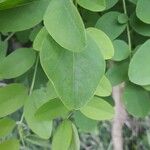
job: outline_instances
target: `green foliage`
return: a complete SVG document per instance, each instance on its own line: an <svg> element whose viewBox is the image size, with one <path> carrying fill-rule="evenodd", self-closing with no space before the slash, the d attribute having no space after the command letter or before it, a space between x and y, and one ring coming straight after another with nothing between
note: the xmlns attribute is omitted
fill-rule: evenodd
<svg viewBox="0 0 150 150"><path fill-rule="evenodd" d="M112 88L117 85L123 83L124 87L124 91L122 96L125 107L129 114L138 118L143 118L149 114L150 107L150 99L149 95L150 87L150 71L149 67L150 61L150 4L149 0L119 0L29 0L0 0L0 99L0 137L2 140L0 146L1 150L10 149L19 150L20 148L29 149L41 147L41 149L64 150L81 150L80 139L78 133L96 132L99 121L110 120L114 118L114 111L112 97Z"/></svg>
<svg viewBox="0 0 150 150"><path fill-rule="evenodd" d="M105 0L97 1L99 0L91 0L93 1L89 0L78 0L78 4L84 8L92 11L97 12L105 10L106 6L106 4Z"/></svg>
<svg viewBox="0 0 150 150"><path fill-rule="evenodd" d="M59 125L59 126L56 131L53 138L52 145L52 149L55 150L60 150L60 149L64 150L68 150L71 143L73 132L72 128L72 124L71 121L65 120Z"/></svg>
<svg viewBox="0 0 150 150"><path fill-rule="evenodd" d="M149 5L150 5L150 1L148 0L143 0L145 1L141 0L138 0L136 9L136 13L138 18L145 23L150 24L150 14L149 16L150 12Z"/></svg>
<svg viewBox="0 0 150 150"><path fill-rule="evenodd" d="M34 50L40 51L42 48L42 46L44 41L44 38L45 40L48 35L48 33L46 29L45 28L44 26L38 33L34 40L33 45Z"/></svg>
<svg viewBox="0 0 150 150"><path fill-rule="evenodd" d="M150 106L149 108L150 102L150 98L149 93L142 88L137 86L135 86L128 84L125 89L123 95L123 100L127 110L129 113L136 117L143 117L149 114L150 110Z"/></svg>
<svg viewBox="0 0 150 150"><path fill-rule="evenodd" d="M112 43L108 36L102 31L95 28L87 28L87 31L90 35L95 41L99 47L104 58L105 59L109 59L113 57L114 53L114 48Z"/></svg>
<svg viewBox="0 0 150 150"><path fill-rule="evenodd" d="M76 8L71 0L52 0L45 14L44 19L44 24L46 28L49 33L57 43L58 43L63 47L71 51L75 52L79 52L83 50L86 45L86 41L85 32L84 26L81 18Z"/></svg>
<svg viewBox="0 0 150 150"><path fill-rule="evenodd" d="M52 120L59 117L66 117L68 113L68 110L64 106L61 101L60 99L56 98L57 99L53 99L49 101L48 102L43 104L37 111L36 114L35 114L38 119L45 120Z"/></svg>
<svg viewBox="0 0 150 150"><path fill-rule="evenodd" d="M129 66L128 62L124 61L119 62L121 63L115 63L111 66L113 67L110 67L106 73L106 77L108 78L112 85L113 86L115 86L122 83L123 82L128 80L128 64Z"/></svg>
<svg viewBox="0 0 150 150"><path fill-rule="evenodd" d="M115 52L113 57L112 60L117 61L121 61L129 57L130 53L130 50L128 45L125 41L119 40L114 40L113 44L114 46Z"/></svg>
<svg viewBox="0 0 150 150"><path fill-rule="evenodd" d="M146 24L141 21L137 18L135 14L132 14L130 18L130 24L133 29L134 30L136 30L134 31L141 35L146 36L148 36L149 38L150 34L150 24Z"/></svg>
<svg viewBox="0 0 150 150"><path fill-rule="evenodd" d="M1 119L0 120L0 138L3 137L4 137L11 133L14 128L16 124L15 125L15 121L10 118L6 118L8 117Z"/></svg>
<svg viewBox="0 0 150 150"><path fill-rule="evenodd" d="M10 9L2 10L0 10L0 31L5 32L13 32L25 30L33 27L42 21L44 13L45 13L45 9L46 9L49 2L49 0L39 0L35 1L26 5L25 5L18 7Z"/></svg>
<svg viewBox="0 0 150 150"><path fill-rule="evenodd" d="M35 51L32 49L25 48L21 48L19 49L18 49L3 59L2 60L0 64L0 79L8 79L15 78L23 74L30 69L33 65L35 61L36 55L35 56Z"/></svg>
<svg viewBox="0 0 150 150"><path fill-rule="evenodd" d="M23 106L24 103L27 97L27 90L23 85L15 83L11 84L8 85L8 86L0 88L0 117L3 117L8 115L14 112Z"/></svg>
<svg viewBox="0 0 150 150"><path fill-rule="evenodd" d="M140 85L149 85L150 83L150 75L149 77L150 71L149 67L150 66L146 65L150 63L149 54L150 56L149 46L150 48L150 40L148 40L143 44L141 45L133 57L130 63L129 68L129 79L134 83ZM142 71L137 71L141 69L142 67Z"/></svg>
<svg viewBox="0 0 150 150"><path fill-rule="evenodd" d="M0 10L2 10L16 7L27 4L33 1L35 0L27 0L29 1L23 0L12 0L14 1L10 0L2 0L2 2L0 2Z"/></svg>
<svg viewBox="0 0 150 150"><path fill-rule="evenodd" d="M80 141L77 128L76 127L73 123L72 125L72 136L71 143L69 147L69 150L80 150Z"/></svg>
<svg viewBox="0 0 150 150"><path fill-rule="evenodd" d="M19 141L16 139L13 139L5 141L0 144L0 149L5 150L11 149L12 150L19 150Z"/></svg>
<svg viewBox="0 0 150 150"><path fill-rule="evenodd" d="M53 81L54 85L59 97L68 109L78 109L82 107L84 105L92 98L102 76L103 76L105 68L105 64L103 56L102 56L98 46L96 44L91 37L87 34L87 45L84 51L83 51L79 53L73 53L63 48L59 45L50 37L49 37L44 41L43 45L42 50L40 53L40 58L42 66L49 79Z"/></svg>
<svg viewBox="0 0 150 150"><path fill-rule="evenodd" d="M128 21L128 16L125 14L120 14L118 17L118 23L123 24L127 23Z"/></svg>
<svg viewBox="0 0 150 150"><path fill-rule="evenodd" d="M99 84L95 93L95 95L102 97L106 97L111 95L112 91L112 87L110 82L105 75L104 75L101 80Z"/></svg>
<svg viewBox="0 0 150 150"><path fill-rule="evenodd" d="M0 60L4 58L6 56L8 45L8 43L0 40Z"/></svg>
<svg viewBox="0 0 150 150"><path fill-rule="evenodd" d="M31 130L41 137L42 138L47 139L51 136L52 124L51 120L42 120L44 121L38 120L35 116L35 114L39 107L40 107L50 99L49 95L45 91L44 89L37 89L39 90L35 90L28 98L25 104L24 108L24 112L25 118Z"/></svg>
<svg viewBox="0 0 150 150"><path fill-rule="evenodd" d="M74 113L74 117L76 126L79 128L79 132L87 133L94 132L96 130L97 126L97 121L93 120L88 118L79 111L78 111Z"/></svg>
<svg viewBox="0 0 150 150"><path fill-rule="evenodd" d="M88 104L81 109L81 112L87 117L94 120L107 120L112 119L114 114L114 110L112 106L104 100L100 98L94 97Z"/></svg>
<svg viewBox="0 0 150 150"><path fill-rule="evenodd" d="M117 38L125 29L126 28L126 24L119 24L118 20L118 16L122 14L120 13L115 11L111 11L111 12L106 13L101 17L99 19L96 24L96 28L100 29L106 33L112 40Z"/></svg>
<svg viewBox="0 0 150 150"><path fill-rule="evenodd" d="M106 6L106 10L111 8L120 0L105 0Z"/></svg>

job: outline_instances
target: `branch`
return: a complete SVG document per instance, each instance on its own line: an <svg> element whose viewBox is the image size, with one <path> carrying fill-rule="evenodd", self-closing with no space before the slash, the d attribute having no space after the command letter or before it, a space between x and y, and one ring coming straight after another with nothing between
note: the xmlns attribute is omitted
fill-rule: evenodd
<svg viewBox="0 0 150 150"><path fill-rule="evenodd" d="M112 138L114 150L123 150L123 143L122 132L122 128L127 117L127 114L124 108L121 97L122 97L122 93L124 86L125 85L121 84L115 87L113 87L113 93L112 93L114 101L115 101L115 116L112 127Z"/></svg>

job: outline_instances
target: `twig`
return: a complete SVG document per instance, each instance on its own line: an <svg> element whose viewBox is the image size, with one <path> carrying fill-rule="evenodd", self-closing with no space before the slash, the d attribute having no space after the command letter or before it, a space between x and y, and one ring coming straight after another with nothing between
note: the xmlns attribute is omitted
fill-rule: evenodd
<svg viewBox="0 0 150 150"><path fill-rule="evenodd" d="M29 92L29 95L31 95L34 87L36 76L38 65L39 61L39 57L37 55L35 66L32 80ZM25 144L24 139L22 133L21 129L22 131L22 125L24 117L24 113L23 113L19 122L18 123L18 130L19 134L23 147L25 147Z"/></svg>
<svg viewBox="0 0 150 150"><path fill-rule="evenodd" d="M8 36L4 41L5 42L6 42L16 33L12 33L9 35Z"/></svg>

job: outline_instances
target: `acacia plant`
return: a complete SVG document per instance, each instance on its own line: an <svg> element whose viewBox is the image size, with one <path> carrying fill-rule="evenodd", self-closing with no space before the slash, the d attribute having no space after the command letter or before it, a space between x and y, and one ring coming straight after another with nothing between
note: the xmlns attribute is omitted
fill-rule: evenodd
<svg viewBox="0 0 150 150"><path fill-rule="evenodd" d="M150 88L150 40L148 40L150 36L150 0L51 0L0 0L0 81L0 142L0 150L10 150L29 149L29 143L45 147L45 143L40 141L50 138L48 149L57 150L80 150L80 143L78 130L92 130L93 125L92 123L96 124L100 121L107 120L112 120L114 116L114 109L111 95L113 86L124 83L123 102L127 111L132 115L136 117L145 117L150 112L150 98L149 94ZM88 123L85 126L84 122Z"/></svg>

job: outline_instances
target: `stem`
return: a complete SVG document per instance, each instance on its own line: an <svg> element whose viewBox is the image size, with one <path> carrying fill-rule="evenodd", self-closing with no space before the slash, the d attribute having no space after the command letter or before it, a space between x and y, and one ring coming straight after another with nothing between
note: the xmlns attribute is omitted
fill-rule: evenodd
<svg viewBox="0 0 150 150"><path fill-rule="evenodd" d="M29 92L29 95L31 95L34 87L36 76L38 65L39 61L39 57L37 55L36 62L35 66L32 80ZM22 124L24 116L24 114L22 114L21 119L19 122L21 124Z"/></svg>
<svg viewBox="0 0 150 150"><path fill-rule="evenodd" d="M12 33L9 35L8 36L4 41L5 42L6 42L16 33Z"/></svg>
<svg viewBox="0 0 150 150"><path fill-rule="evenodd" d="M127 33L128 43L130 51L132 50L132 46L131 39L130 30L129 23L127 23ZM126 14L128 16L126 4L125 0L122 0L123 4L124 14Z"/></svg>
<svg viewBox="0 0 150 150"><path fill-rule="evenodd" d="M39 57L37 55L36 62L35 66L32 80L29 92L29 95L31 95L34 87L36 76L38 65L39 61Z"/></svg>
<svg viewBox="0 0 150 150"><path fill-rule="evenodd" d="M39 57L37 55L35 66L32 80L29 92L29 95L31 95L34 87L36 76L38 65L39 61ZM23 113L20 120L18 124L18 130L19 134L23 147L25 147L25 143L23 138L22 131L21 132L22 128L21 126L24 118L24 113Z"/></svg>

